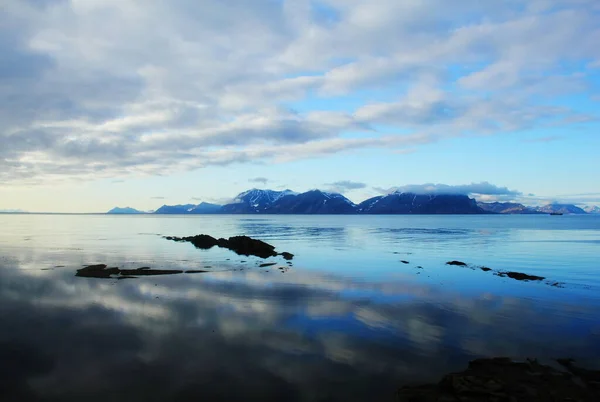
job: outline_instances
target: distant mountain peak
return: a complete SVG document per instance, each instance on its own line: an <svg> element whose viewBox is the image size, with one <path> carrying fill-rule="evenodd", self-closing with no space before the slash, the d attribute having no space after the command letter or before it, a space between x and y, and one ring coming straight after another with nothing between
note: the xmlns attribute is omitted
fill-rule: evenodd
<svg viewBox="0 0 600 402"><path fill-rule="evenodd" d="M542 213L534 208L528 207L522 204L511 202L494 202L488 203L482 202L478 202L477 205L486 211L494 213L505 214L537 214Z"/></svg>
<svg viewBox="0 0 600 402"><path fill-rule="evenodd" d="M552 203L535 209L539 211L546 213L552 213L573 214L586 214L587 212L583 209L572 204Z"/></svg>
<svg viewBox="0 0 600 402"><path fill-rule="evenodd" d="M115 207L107 212L107 214L144 214L145 212L129 207Z"/></svg>
<svg viewBox="0 0 600 402"><path fill-rule="evenodd" d="M470 198L466 195L442 194L419 194L399 191L395 191L389 194L368 199L359 204L357 208L359 213L374 214L479 214L487 212L477 206L476 200Z"/></svg>
<svg viewBox="0 0 600 402"><path fill-rule="evenodd" d="M590 214L600 214L600 207L598 206L589 206L584 208L585 211Z"/></svg>

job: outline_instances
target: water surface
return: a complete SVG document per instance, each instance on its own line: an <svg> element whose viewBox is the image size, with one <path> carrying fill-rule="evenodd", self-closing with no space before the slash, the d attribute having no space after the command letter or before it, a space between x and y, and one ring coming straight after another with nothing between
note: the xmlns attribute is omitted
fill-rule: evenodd
<svg viewBox="0 0 600 402"><path fill-rule="evenodd" d="M74 401L255 400L325 401L332 400L394 400L394 391L402 385L437 380L445 372L462 369L470 359L487 356L538 357L544 361L557 357L573 357L588 366L600 366L600 216L115 216L93 215L0 215L0 397L5 400ZM239 256L225 249L197 250L191 244L166 241L161 235L187 236L200 233L226 237L243 234L264 240L296 255L290 268L281 257L268 259L278 265L261 268L259 258ZM99 263L126 268L148 266L158 269L205 270L210 272L123 280L74 277L81 266ZM542 282L520 282L477 269L479 265L548 277ZM449 259L471 263L474 269L444 265Z"/></svg>

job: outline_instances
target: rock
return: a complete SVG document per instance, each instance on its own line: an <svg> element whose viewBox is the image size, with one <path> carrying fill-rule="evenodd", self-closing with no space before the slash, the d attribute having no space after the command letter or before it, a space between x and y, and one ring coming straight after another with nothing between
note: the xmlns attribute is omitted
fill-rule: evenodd
<svg viewBox="0 0 600 402"><path fill-rule="evenodd" d="M209 249L215 246L228 249L233 251L239 255L251 256L255 256L263 258L267 258L273 256L282 255L287 260L293 259L293 254L285 252L279 254L274 251L275 247L265 242L245 236L235 236L228 239L222 238L216 239L210 235L201 234L196 236L184 237L165 236L164 239L180 242L191 242L196 248L203 249Z"/></svg>
<svg viewBox="0 0 600 402"><path fill-rule="evenodd" d="M218 244L218 240L209 235L201 234L196 236L186 237L182 238L182 240L175 240L178 241L186 241L192 243L196 248L203 249L210 249Z"/></svg>
<svg viewBox="0 0 600 402"><path fill-rule="evenodd" d="M491 359L480 359L470 362L468 368L461 372L446 375L438 384L404 387L398 391L398 401L420 401L425 402L432 401L530 401L534 402L551 401L595 401L600 400L600 391L593 388L600 372L581 369L574 366L571 360L565 360L561 362L571 373L567 373L540 364L535 360L529 360L525 362L514 362L507 358L495 358ZM578 385L574 380L573 376L580 380L583 386Z"/></svg>
<svg viewBox="0 0 600 402"><path fill-rule="evenodd" d="M184 272L187 274L202 273L210 272L209 271L201 270L189 270Z"/></svg>
<svg viewBox="0 0 600 402"><path fill-rule="evenodd" d="M108 267L107 266L106 264L97 264L95 265L90 265L85 267L78 270L76 271L80 272L101 271Z"/></svg>
<svg viewBox="0 0 600 402"><path fill-rule="evenodd" d="M481 270L485 272L488 272L492 270L492 269L488 267L483 266L479 268L481 269Z"/></svg>
<svg viewBox="0 0 600 402"><path fill-rule="evenodd" d="M155 270L144 267L144 268L135 269L131 270L120 270L121 275L128 276L148 276L165 275L180 274L185 271L179 270Z"/></svg>
<svg viewBox="0 0 600 402"><path fill-rule="evenodd" d="M266 258L272 256L276 256L275 247L265 242L245 236L235 236L228 239L227 249L228 248L240 255L254 255L262 258Z"/></svg>
<svg viewBox="0 0 600 402"><path fill-rule="evenodd" d="M259 267L266 267L276 265L276 263L262 263L264 264L260 264ZM281 267L280 269L282 269Z"/></svg>
<svg viewBox="0 0 600 402"><path fill-rule="evenodd" d="M545 277L530 275L524 273L516 272L500 272L499 271L498 276L505 277L507 277L518 280L524 280L529 281L531 280L536 281L540 281L545 279Z"/></svg>
<svg viewBox="0 0 600 402"><path fill-rule="evenodd" d="M108 278L112 275L118 275L120 272L120 268L116 267L107 268L107 265L103 264L99 264L95 265L91 265L80 269L76 271L76 276L80 277L97 278Z"/></svg>
<svg viewBox="0 0 600 402"><path fill-rule="evenodd" d="M409 261L403 260L399 261L404 264L409 264Z"/></svg>
<svg viewBox="0 0 600 402"><path fill-rule="evenodd" d="M466 263L459 261L453 260L455 261L450 261L446 263L446 265L459 266L461 266L466 267L467 265Z"/></svg>
<svg viewBox="0 0 600 402"><path fill-rule="evenodd" d="M294 256L294 255L288 252L283 252L278 255L282 256L285 260L292 260Z"/></svg>

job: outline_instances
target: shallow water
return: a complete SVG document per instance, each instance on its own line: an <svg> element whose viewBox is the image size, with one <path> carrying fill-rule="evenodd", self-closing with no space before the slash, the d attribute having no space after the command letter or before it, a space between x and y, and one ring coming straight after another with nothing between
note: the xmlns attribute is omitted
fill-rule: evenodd
<svg viewBox="0 0 600 402"><path fill-rule="evenodd" d="M470 359L486 356L537 357L544 361L557 357L574 357L583 365L600 367L600 216L115 216L93 215L0 215L0 399L55 401L97 401L232 400L320 401L331 400L394 400L394 391L402 385L437 380L443 373L462 369ZM226 237L241 234L259 238L296 255L290 268L281 257L269 259L279 264L260 269L261 258L239 256L225 249L197 250L191 244L166 241L161 235L185 236L200 233ZM127 269L148 266L158 269L206 270L210 272L121 280L74 277L77 269L98 262ZM502 270L523 272L548 278L541 282L522 282L493 275ZM450 259L472 263L472 269L445 265ZM478 267L484 265L495 271L483 272Z"/></svg>

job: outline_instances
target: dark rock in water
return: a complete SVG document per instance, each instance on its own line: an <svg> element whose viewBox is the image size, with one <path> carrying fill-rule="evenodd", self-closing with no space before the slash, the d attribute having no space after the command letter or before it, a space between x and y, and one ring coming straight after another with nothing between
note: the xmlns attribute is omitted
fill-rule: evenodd
<svg viewBox="0 0 600 402"><path fill-rule="evenodd" d="M181 270L155 270L145 267L142 268L129 270L120 270L121 275L130 276L146 276L165 275L180 274L184 272Z"/></svg>
<svg viewBox="0 0 600 402"><path fill-rule="evenodd" d="M218 240L208 235L200 234L201 235L181 238L185 241L192 243L196 248L203 249L210 249L218 244Z"/></svg>
<svg viewBox="0 0 600 402"><path fill-rule="evenodd" d="M483 266L479 268L481 269L481 270L485 272L488 272L492 270L492 269L488 267Z"/></svg>
<svg viewBox="0 0 600 402"><path fill-rule="evenodd" d="M545 277L530 275L524 273L516 272L501 272L497 275L503 277L507 277L518 280L525 280L530 281L528 280L540 281L545 279Z"/></svg>
<svg viewBox="0 0 600 402"><path fill-rule="evenodd" d="M286 260L292 260L294 256L294 255L288 252L283 252L278 255L280 255Z"/></svg>
<svg viewBox="0 0 600 402"><path fill-rule="evenodd" d="M264 264L260 264L259 267L266 267L275 265L278 263L262 263ZM282 269L281 267L280 269Z"/></svg>
<svg viewBox="0 0 600 402"><path fill-rule="evenodd" d="M461 266L467 266L467 264L463 262L454 260L455 261L450 261L446 263L446 265Z"/></svg>
<svg viewBox="0 0 600 402"><path fill-rule="evenodd" d="M97 278L110 278L114 275L119 275L117 279L122 279L135 278L139 276L149 276L160 275L179 274L184 272L180 270L154 270L149 267L143 267L136 269L120 269L116 267L107 268L106 264L99 264L97 265L88 266L81 269L77 270L76 276L80 277Z"/></svg>
<svg viewBox="0 0 600 402"><path fill-rule="evenodd" d="M78 272L82 272L101 271L108 267L107 266L106 264L98 264L94 265L90 265L85 267L78 270Z"/></svg>
<svg viewBox="0 0 600 402"><path fill-rule="evenodd" d="M240 255L254 255L262 258L266 258L272 256L276 256L275 247L265 242L245 236L237 236L233 237L230 237L228 241L227 248L235 252Z"/></svg>
<svg viewBox="0 0 600 402"><path fill-rule="evenodd" d="M483 401L532 402L553 401L598 401L600 397L600 390L597 385L600 371L593 371L576 368L570 360L563 360L563 364L570 372L565 372L540 364L535 360L529 360L525 362L514 362L507 358L495 358L475 360L469 363L469 367L464 371L447 375L437 384L401 388L398 393L398 400L407 402L462 401L468 402Z"/></svg>
<svg viewBox="0 0 600 402"><path fill-rule="evenodd" d="M200 270L188 270L184 272L187 274L204 273L208 272L210 271Z"/></svg>
<svg viewBox="0 0 600 402"><path fill-rule="evenodd" d="M404 264L409 264L409 261L403 260L399 261Z"/></svg>
<svg viewBox="0 0 600 402"><path fill-rule="evenodd" d="M107 268L107 265L103 264L98 264L96 265L91 265L77 270L76 276L82 277L97 278L108 278L112 275L118 275L120 272L120 268L116 267Z"/></svg>
<svg viewBox="0 0 600 402"><path fill-rule="evenodd" d="M262 258L266 258L279 255L275 251L275 247L265 242L245 236L235 236L228 239L221 238L216 239L208 235L201 234L196 236L184 237L165 236L164 239L180 242L190 242L196 247L202 249L209 249L215 246L228 249L233 251L239 255L250 256L257 256ZM285 252L279 254L288 260L293 258L293 254Z"/></svg>

